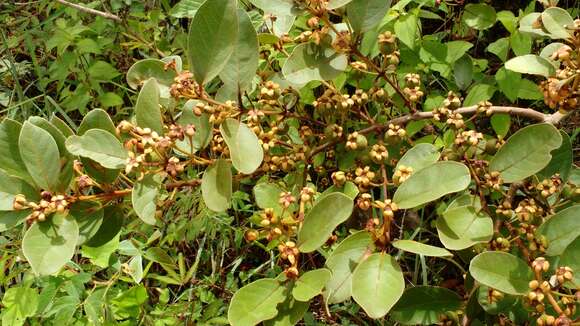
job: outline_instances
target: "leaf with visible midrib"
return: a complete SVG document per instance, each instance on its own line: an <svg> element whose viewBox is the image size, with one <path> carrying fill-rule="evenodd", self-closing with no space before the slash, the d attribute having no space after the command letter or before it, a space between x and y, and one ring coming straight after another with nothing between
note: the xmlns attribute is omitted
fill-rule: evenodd
<svg viewBox="0 0 580 326"><path fill-rule="evenodd" d="M132 192L132 202L133 208L140 219L146 223L152 225L154 225L156 221L155 215L157 202L157 197L159 193L160 184L153 175L147 174L142 180L135 182Z"/></svg>
<svg viewBox="0 0 580 326"><path fill-rule="evenodd" d="M546 251L546 254L551 256L560 255L570 243L580 236L580 205L575 205L562 210L553 215L538 228L537 234L545 236L548 241L548 247Z"/></svg>
<svg viewBox="0 0 580 326"><path fill-rule="evenodd" d="M22 125L20 122L5 118L0 124L0 168L11 175L19 177L31 184L34 184L32 178L28 172L21 157L18 143Z"/></svg>
<svg viewBox="0 0 580 326"><path fill-rule="evenodd" d="M72 217L61 214L55 214L45 222L40 222L34 223L26 233L22 241L22 249L35 274L40 275L49 275L56 272L70 260L74 253L79 234L79 229L77 223Z"/></svg>
<svg viewBox="0 0 580 326"><path fill-rule="evenodd" d="M511 254L503 252L483 252L471 260L469 270L471 275L476 281L505 293L516 295L526 294L529 290L528 284L534 277L533 272L525 261Z"/></svg>
<svg viewBox="0 0 580 326"><path fill-rule="evenodd" d="M422 169L428 166L437 162L440 156L440 152L434 145L426 143L421 143L416 145L407 151L401 158L397 163L396 168L402 166L411 167L413 170L413 172L417 172Z"/></svg>
<svg viewBox="0 0 580 326"><path fill-rule="evenodd" d="M340 303L351 297L351 291L352 275L356 267L366 253L371 253L374 249L374 245L372 241L370 233L363 231L359 231L344 239L328 257L325 264L331 270L332 275L325 287L326 289L324 295L326 303Z"/></svg>
<svg viewBox="0 0 580 326"><path fill-rule="evenodd" d="M555 68L549 60L537 55L529 54L527 55L519 56L508 60L505 64L505 68L509 70L521 73L537 75L549 77L555 74Z"/></svg>
<svg viewBox="0 0 580 326"><path fill-rule="evenodd" d="M282 69L283 75L289 82L300 85L305 84L311 81L316 80L322 81L334 79L347 68L347 57L343 54L339 54L330 46L317 45L313 43L307 43L296 46L290 56L286 61Z"/></svg>
<svg viewBox="0 0 580 326"><path fill-rule="evenodd" d="M251 20L246 11L242 9L238 9L238 33L234 51L224 68L220 73L220 79L235 90L236 95L239 91L242 94L251 87L254 76L258 67L259 59L259 45L256 31L253 26Z"/></svg>
<svg viewBox="0 0 580 326"><path fill-rule="evenodd" d="M66 146L69 152L73 154L91 159L98 163L105 168L114 169L123 168L126 164L126 160L128 156L126 151L121 143L117 138L107 131L100 129L93 129L89 130L81 136L72 136L67 139Z"/></svg>
<svg viewBox="0 0 580 326"><path fill-rule="evenodd" d="M264 154L263 149L258 138L252 130L248 126L233 119L227 119L220 125L220 131L230 151L230 158L231 156L233 166L240 172L247 174L253 173L262 163Z"/></svg>
<svg viewBox="0 0 580 326"><path fill-rule="evenodd" d="M22 127L18 143L22 159L27 170L38 187L42 189L53 191L57 190L59 186L60 164L60 157L57 144L53 137L45 130L26 121Z"/></svg>
<svg viewBox="0 0 580 326"><path fill-rule="evenodd" d="M402 295L405 287L404 277L399 265L394 258L387 254L383 253L376 253L371 255L357 266L353 274L352 289L352 295L354 299L364 310L370 317L375 319L380 318L387 314L396 303Z"/></svg>
<svg viewBox="0 0 580 326"><path fill-rule="evenodd" d="M305 273L297 279L292 292L292 294L296 300L303 301L307 301L319 294L320 294L323 288L330 278L332 274L331 274L330 270L324 268L312 270Z"/></svg>
<svg viewBox="0 0 580 326"><path fill-rule="evenodd" d="M154 78L150 78L145 83L139 94L135 107L135 112L137 124L140 127L145 128L149 128L161 135L163 134L163 121L160 108L160 91L157 82Z"/></svg>
<svg viewBox="0 0 580 326"><path fill-rule="evenodd" d="M298 245L301 252L311 252L317 249L325 243L332 234L332 233L337 226L349 218L353 209L353 199L342 193L332 193L317 201L312 209L305 216L303 224L298 233Z"/></svg>
<svg viewBox="0 0 580 326"><path fill-rule="evenodd" d="M469 171L467 167L461 163L450 161L441 161L433 164L411 175L404 183L399 186L394 195L394 201L400 208L405 209L416 207L437 199L447 194L464 190L469 184L471 179Z"/></svg>
<svg viewBox="0 0 580 326"><path fill-rule="evenodd" d="M236 0L214 0L210 1L206 1L197 11L191 23L188 35L188 42L187 51L195 80L200 84L205 84L218 75L227 63L234 50L236 42L236 37L238 33L238 21Z"/></svg>
<svg viewBox="0 0 580 326"><path fill-rule="evenodd" d="M562 141L562 137L556 128L552 124L543 123L525 127L519 130L507 140L507 141L490 161L490 171L496 171L500 172L504 182L509 183L522 180L540 171L549 163L552 156L551 151L560 147Z"/></svg>
<svg viewBox="0 0 580 326"><path fill-rule="evenodd" d="M230 201L232 193L232 175L230 163L222 159L218 159L215 163L207 168L203 174L201 186L202 196L207 207L211 210L217 212L222 212L226 210L230 207Z"/></svg>
<svg viewBox="0 0 580 326"><path fill-rule="evenodd" d="M450 257L454 255L445 249L425 244L411 240L398 240L391 244L396 248L405 251L426 256L439 257Z"/></svg>
<svg viewBox="0 0 580 326"><path fill-rule="evenodd" d="M276 308L278 304L284 301L286 297L284 294L285 290L276 279L260 279L241 288L235 293L231 300L228 311L228 319L232 326L250 326L255 325L261 322L275 317L278 312Z"/></svg>

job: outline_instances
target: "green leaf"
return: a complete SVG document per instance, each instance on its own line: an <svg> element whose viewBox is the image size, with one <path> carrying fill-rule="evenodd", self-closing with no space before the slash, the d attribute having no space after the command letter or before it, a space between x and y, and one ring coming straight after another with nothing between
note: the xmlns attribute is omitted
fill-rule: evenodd
<svg viewBox="0 0 580 326"><path fill-rule="evenodd" d="M411 240L398 240L391 243L396 248L404 251L422 255L426 256L437 257L451 257L454 255L445 249L425 244Z"/></svg>
<svg viewBox="0 0 580 326"><path fill-rule="evenodd" d="M314 251L324 244L332 234L332 233L337 226L348 219L352 212L354 204L352 199L346 195L341 193L336 193L328 195L317 201L312 209L305 216L303 224L298 233L298 244L300 251L306 253Z"/></svg>
<svg viewBox="0 0 580 326"><path fill-rule="evenodd" d="M67 150L65 145L66 139L63 133L46 119L37 116L33 116L27 119L32 124L45 130L50 134L56 143L58 148L60 159L59 163L60 167L59 183L55 191L60 192L65 192L69 186L73 176L73 157Z"/></svg>
<svg viewBox="0 0 580 326"><path fill-rule="evenodd" d="M24 180L30 184L34 184L32 179L25 166L19 150L19 137L22 126L19 122L9 119L4 119L0 124L0 168L10 175L18 177Z"/></svg>
<svg viewBox="0 0 580 326"><path fill-rule="evenodd" d="M572 37L572 29L574 26L574 20L571 16L565 9L556 7L550 7L545 10L541 15L541 19L543 27L545 28L553 39L566 39Z"/></svg>
<svg viewBox="0 0 580 326"><path fill-rule="evenodd" d="M334 193L339 192L344 194L351 198L353 200L357 197L360 191L359 190L357 186L352 181L348 181L341 187L339 187L335 185L333 185L327 188L317 199L317 200L321 200L324 196Z"/></svg>
<svg viewBox="0 0 580 326"><path fill-rule="evenodd" d="M301 13L301 11L297 4L292 0L249 0L253 5L261 9L266 13L272 13L276 15L287 16L295 16Z"/></svg>
<svg viewBox="0 0 580 326"><path fill-rule="evenodd" d="M489 44L486 49L487 51L496 55L497 56L504 62L507 60L508 53L510 47L509 38L505 37L507 38L501 38Z"/></svg>
<svg viewBox="0 0 580 326"><path fill-rule="evenodd" d="M31 212L31 210L20 210L18 211L0 211L0 232L3 232L16 226L22 223L25 219Z"/></svg>
<svg viewBox="0 0 580 326"><path fill-rule="evenodd" d="M105 268L109 266L111 262L111 255L118 249L119 245L119 238L120 236L118 232L113 238L101 245L97 246L90 246L86 244L82 246L81 250L82 256L90 259L92 263L100 267Z"/></svg>
<svg viewBox="0 0 580 326"><path fill-rule="evenodd" d="M253 131L246 125L237 121L237 120L229 118L224 121L220 126L220 131L230 151L230 156L234 167L240 172L247 174L253 173L262 163L264 154L263 150L258 138Z"/></svg>
<svg viewBox="0 0 580 326"><path fill-rule="evenodd" d="M391 5L391 0L353 0L346 6L347 16L352 28L355 32L362 33L370 30L381 22Z"/></svg>
<svg viewBox="0 0 580 326"><path fill-rule="evenodd" d="M18 146L20 151L20 155L28 172L36 184L39 188L51 191L55 191L59 188L60 164L60 157L58 147L56 142L49 132L41 128L36 126L27 120L22 127L18 142Z"/></svg>
<svg viewBox="0 0 580 326"><path fill-rule="evenodd" d="M145 251L144 256L146 259L168 266L174 266L175 264L175 260L164 250L159 247L151 247Z"/></svg>
<svg viewBox="0 0 580 326"><path fill-rule="evenodd" d="M499 114L495 114L491 117L490 122L492 126L492 127L498 136L504 137L506 136L510 129L511 122L511 118L509 114L505 114L501 113Z"/></svg>
<svg viewBox="0 0 580 326"><path fill-rule="evenodd" d="M413 50L415 48L416 40L418 34L420 21L418 17L413 14L410 13L399 16L394 25L394 30L397 37L401 42Z"/></svg>
<svg viewBox="0 0 580 326"><path fill-rule="evenodd" d="M108 92L104 93L98 97L98 101L100 102L101 106L105 108L114 107L120 106L124 104L123 98L113 92Z"/></svg>
<svg viewBox="0 0 580 326"><path fill-rule="evenodd" d="M189 30L187 51L195 80L200 84L205 84L210 81L220 73L227 63L235 48L238 31L238 20L236 0L214 0L207 1L199 8L192 21Z"/></svg>
<svg viewBox="0 0 580 326"><path fill-rule="evenodd" d="M70 216L62 214L55 214L45 222L38 222L33 224L27 231L22 241L22 248L24 255L31 266L34 273L38 275L50 275L60 270L73 256L79 235L79 229L75 220Z"/></svg>
<svg viewBox="0 0 580 326"><path fill-rule="evenodd" d="M290 82L299 85L303 85L311 81L317 80L322 81L327 80L331 80L339 76L339 74L345 70L347 66L347 57L343 54L339 54L332 48L328 46L318 45L311 43L305 43L295 47L292 53L285 63L282 69L283 76Z"/></svg>
<svg viewBox="0 0 580 326"><path fill-rule="evenodd" d="M463 103L464 106L471 106L476 105L482 101L486 101L492 98L496 90L496 88L491 85L485 84L477 84L472 86L469 90L468 94Z"/></svg>
<svg viewBox="0 0 580 326"><path fill-rule="evenodd" d="M132 190L132 206L139 218L146 223L152 225L156 224L156 214L157 200L161 185L159 181L151 174L147 174L142 180L136 181Z"/></svg>
<svg viewBox="0 0 580 326"><path fill-rule="evenodd" d="M464 190L469 184L471 179L469 171L467 167L461 163L449 161L435 163L411 175L404 183L399 186L394 195L394 201L400 208L405 209L416 207L437 199L447 194Z"/></svg>
<svg viewBox="0 0 580 326"><path fill-rule="evenodd" d="M126 151L120 141L113 134L101 129L93 129L89 130L81 136L72 136L67 139L66 144L68 151L74 155L80 156L91 159L106 168L113 169L119 169L125 167L128 156Z"/></svg>
<svg viewBox="0 0 580 326"><path fill-rule="evenodd" d="M5 171L0 170L0 211L10 211L14 209L14 200L16 195L21 194L25 196L28 201L38 201L39 195L37 191L31 186L27 183L21 179L8 175Z"/></svg>
<svg viewBox="0 0 580 326"><path fill-rule="evenodd" d="M496 20L496 12L494 8L488 5L483 3L477 4L470 4L466 5L464 9L462 18L466 25L472 28L479 30L483 30L487 29L491 27L495 24Z"/></svg>
<svg viewBox="0 0 580 326"><path fill-rule="evenodd" d="M152 78L145 82L140 92L135 105L135 111L137 126L144 128L149 128L154 131L156 131L159 135L163 135L163 121L160 108L160 93L157 81Z"/></svg>
<svg viewBox="0 0 580 326"><path fill-rule="evenodd" d="M349 236L339 244L329 256L326 262L326 266L331 270L332 275L325 287L326 289L324 293L325 301L330 304L343 302L351 297L352 290L351 286L352 282L352 276L355 269L359 262L368 254L374 252L374 245L372 241L370 233L364 231L360 231Z"/></svg>
<svg viewBox="0 0 580 326"><path fill-rule="evenodd" d="M571 268L575 272L573 273L574 279L574 284L580 284L580 259L577 258L580 257L580 237L578 237L573 241L571 242L561 254L561 257L558 264L560 267L567 266Z"/></svg>
<svg viewBox="0 0 580 326"><path fill-rule="evenodd" d="M538 75L546 77L549 77L555 74L555 69L549 60L539 56L531 54L520 56L508 60L505 64L505 68L516 72L528 74Z"/></svg>
<svg viewBox="0 0 580 326"><path fill-rule="evenodd" d="M99 229L95 235L86 242L86 245L93 247L98 247L102 246L106 244L113 239L119 234L124 222L124 212L120 207L116 206L106 206L104 209L104 219L106 219L106 223L102 223Z"/></svg>
<svg viewBox="0 0 580 326"><path fill-rule="evenodd" d="M84 117L78 129L78 135L82 135L86 132L91 129L101 129L106 131L112 134L112 135L116 135L116 130L115 126L108 113L101 109L93 109L87 113Z"/></svg>
<svg viewBox="0 0 580 326"><path fill-rule="evenodd" d="M209 115L205 113L199 116L193 113L193 107L199 102L195 100L189 100L185 104L178 122L178 124L184 127L191 125L195 126L195 133L191 140L191 142L187 136L184 140L178 140L176 143L177 148L182 151L191 154L193 154L198 151L205 148L210 143L212 135L212 127L209 121Z"/></svg>
<svg viewBox="0 0 580 326"><path fill-rule="evenodd" d="M79 228L79 236L77 245L80 245L91 239L99 231L104 219L104 211L100 203L88 201L80 201L71 205L69 213L76 221Z"/></svg>
<svg viewBox="0 0 580 326"><path fill-rule="evenodd" d="M203 175L201 185L202 195L205 203L208 208L213 211L220 212L227 210L230 206L230 202L232 194L232 179L231 164L227 161L219 158L215 163L206 169Z"/></svg>
<svg viewBox="0 0 580 326"><path fill-rule="evenodd" d="M507 10L503 10L497 13L497 21L498 19L510 34L513 34L516 30L516 25L518 20L512 12Z"/></svg>
<svg viewBox="0 0 580 326"><path fill-rule="evenodd" d="M440 322L440 316L444 313L461 309L462 303L461 297L456 293L446 288L429 286L417 286L406 289L401 298L393 308L390 314L396 321L406 325L413 325L417 324L426 325L432 325Z"/></svg>
<svg viewBox="0 0 580 326"><path fill-rule="evenodd" d="M128 274L131 276L135 283L140 283L143 277L142 255L136 255L131 258L128 262Z"/></svg>
<svg viewBox="0 0 580 326"><path fill-rule="evenodd" d="M193 18L199 8L206 0L181 0L170 10L169 15L176 18Z"/></svg>
<svg viewBox="0 0 580 326"><path fill-rule="evenodd" d="M245 91L249 90L252 84L252 80L258 67L259 59L259 45L256 31L253 26L249 16L244 9L238 9L238 33L234 50L227 63L219 75L224 84L235 89L235 93L243 94Z"/></svg>
<svg viewBox="0 0 580 326"><path fill-rule="evenodd" d="M95 61L88 69L89 78L97 80L109 81L120 75L119 71L113 67L110 63L103 61Z"/></svg>
<svg viewBox="0 0 580 326"><path fill-rule="evenodd" d="M561 255L569 244L573 242L576 238L580 236L580 220L578 217L580 213L580 205L575 205L560 211L551 217L538 228L537 234L545 236L548 241L548 247L546 251L547 255L552 256Z"/></svg>
<svg viewBox="0 0 580 326"><path fill-rule="evenodd" d="M285 289L276 279L261 279L243 287L236 292L231 300L228 311L228 320L232 326L252 326L264 321L275 317L278 313L276 306L285 300L286 296L284 295Z"/></svg>
<svg viewBox="0 0 580 326"><path fill-rule="evenodd" d="M439 150L434 145L426 143L421 143L414 146L405 153L398 162L396 166L396 170L397 169L402 166L411 167L415 173L416 172L435 163L439 160L440 154Z"/></svg>
<svg viewBox="0 0 580 326"><path fill-rule="evenodd" d="M405 283L402 271L394 258L387 254L383 253L376 253L371 255L357 266L353 274L352 289L352 295L355 301L362 307L369 317L375 319L380 318L387 314L401 297L405 288Z"/></svg>
<svg viewBox="0 0 580 326"><path fill-rule="evenodd" d="M500 148L490 162L490 171L496 171L500 172L504 182L509 183L522 180L542 170L548 163L552 157L550 153L554 149L559 148L562 142L562 137L556 128L550 124L545 123L528 126L519 130L509 138L505 144Z"/></svg>
<svg viewBox="0 0 580 326"><path fill-rule="evenodd" d="M532 44L532 40L530 36L517 31L510 36L510 43L513 50L517 57L518 56L525 55L530 53Z"/></svg>
<svg viewBox="0 0 580 326"><path fill-rule="evenodd" d="M279 186L273 183L263 182L254 186L253 191L255 199L256 204L259 208L264 209L270 208L274 210L276 214L280 214L282 212L282 208L279 203L280 195L283 191Z"/></svg>
<svg viewBox="0 0 580 326"><path fill-rule="evenodd" d="M297 300L305 302L308 301L319 294L321 294L322 290L325 285L330 279L332 274L330 270L323 268L319 269L313 270L304 273L301 277L297 279L292 292L293 297Z"/></svg>
<svg viewBox="0 0 580 326"><path fill-rule="evenodd" d="M563 181L565 182L568 180L570 173L572 169L574 157L573 153L573 149L570 137L567 133L560 129L560 133L562 137L562 141L561 146L557 149L551 152L552 158L546 167L537 174L540 179L548 179L554 175L558 173Z"/></svg>
<svg viewBox="0 0 580 326"><path fill-rule="evenodd" d="M169 86L173 83L177 73L171 69L165 69L165 64L163 61L156 59L143 59L132 65L127 72L127 83L131 88L136 89L141 85L151 78L154 78L160 84Z"/></svg>
<svg viewBox="0 0 580 326"><path fill-rule="evenodd" d="M523 33L533 35L531 36L541 37L550 36L550 34L546 32L541 28L536 28L536 23L541 17L541 13L533 12L525 16L520 19L520 26L518 30Z"/></svg>
<svg viewBox="0 0 580 326"><path fill-rule="evenodd" d="M502 66L495 75L495 79L499 86L500 91L511 101L515 101L518 97L519 90L519 86L521 82L521 74L506 69Z"/></svg>
<svg viewBox="0 0 580 326"><path fill-rule="evenodd" d="M493 222L491 218L470 205L454 207L450 206L436 221L436 226L440 241L447 249L454 250L462 250L470 247L478 243L485 243L491 240L493 236Z"/></svg>
<svg viewBox="0 0 580 326"><path fill-rule="evenodd" d="M535 278L532 271L525 261L513 255L503 252L483 252L471 260L469 268L470 273L473 278L480 283L508 294L521 295L528 293L529 289L528 283Z"/></svg>
<svg viewBox="0 0 580 326"><path fill-rule="evenodd" d="M352 1L354 0L329 0L326 7L329 9L336 9L346 5Z"/></svg>
<svg viewBox="0 0 580 326"><path fill-rule="evenodd" d="M39 295L36 289L23 286L13 286L8 288L4 294L2 300L3 309L2 310L2 325L8 325L13 326L24 325L26 318L34 316L39 302Z"/></svg>
<svg viewBox="0 0 580 326"><path fill-rule="evenodd" d="M293 326L297 324L303 317L309 307L309 303L295 300L292 296L288 296L285 301L277 306L278 313L276 317L270 320L264 321L264 325L269 326Z"/></svg>
<svg viewBox="0 0 580 326"><path fill-rule="evenodd" d="M455 62L453 66L454 78L457 85L461 90L467 89L471 83L473 79L473 63L469 55L465 55Z"/></svg>

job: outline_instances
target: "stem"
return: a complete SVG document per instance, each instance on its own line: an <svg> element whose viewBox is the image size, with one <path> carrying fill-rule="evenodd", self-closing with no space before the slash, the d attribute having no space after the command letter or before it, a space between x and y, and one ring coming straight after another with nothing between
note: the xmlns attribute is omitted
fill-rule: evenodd
<svg viewBox="0 0 580 326"><path fill-rule="evenodd" d="M122 20L119 16L109 13L100 11L90 8L77 4L72 3L65 0L56 0L57 2L83 12L91 14L96 15L109 19L119 22L122 22Z"/></svg>

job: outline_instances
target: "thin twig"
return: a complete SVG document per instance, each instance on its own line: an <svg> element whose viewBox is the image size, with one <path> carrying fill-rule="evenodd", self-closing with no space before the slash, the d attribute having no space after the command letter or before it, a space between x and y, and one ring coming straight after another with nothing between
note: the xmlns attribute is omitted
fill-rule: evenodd
<svg viewBox="0 0 580 326"><path fill-rule="evenodd" d="M90 8L77 4L72 3L65 0L55 0L58 2L62 4L86 13L87 13L100 16L109 19L119 22L122 22L122 19L118 16L110 13L104 12Z"/></svg>

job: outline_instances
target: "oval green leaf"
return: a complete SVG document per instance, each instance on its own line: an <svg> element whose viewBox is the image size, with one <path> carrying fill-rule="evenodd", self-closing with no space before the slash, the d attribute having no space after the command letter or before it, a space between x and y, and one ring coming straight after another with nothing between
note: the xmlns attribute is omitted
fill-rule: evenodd
<svg viewBox="0 0 580 326"><path fill-rule="evenodd" d="M233 53L230 57L225 66L219 75L224 84L234 89L238 97L251 87L253 78L258 67L259 59L259 45L256 31L253 26L250 18L244 9L238 9L238 34Z"/></svg>
<svg viewBox="0 0 580 326"><path fill-rule="evenodd" d="M45 190L55 191L59 188L60 162L60 157L58 147L56 142L49 132L27 121L26 121L22 127L18 141L18 146L20 151L20 155L28 172L38 187Z"/></svg>
<svg viewBox="0 0 580 326"><path fill-rule="evenodd" d="M4 119L0 124L0 168L10 175L18 177L26 181L30 184L35 184L28 172L22 159L19 149L19 136L22 128L22 124L14 120L8 119Z"/></svg>
<svg viewBox="0 0 580 326"><path fill-rule="evenodd" d="M132 206L139 218L147 224L154 225L156 221L155 215L157 206L157 199L161 185L152 174L148 174L140 180L135 183L132 192Z"/></svg>
<svg viewBox="0 0 580 326"><path fill-rule="evenodd" d="M460 206L447 209L436 221L436 226L440 241L447 249L454 250L462 250L472 246L478 243L487 243L493 236L493 222L491 218L482 212L478 212L474 206Z"/></svg>
<svg viewBox="0 0 580 326"><path fill-rule="evenodd" d="M101 109L94 109L89 111L80 124L78 130L78 135L82 135L86 132L91 129L101 129L106 131L112 134L112 135L116 135L116 129L114 124L112 120L107 112Z"/></svg>
<svg viewBox="0 0 580 326"><path fill-rule="evenodd" d="M425 244L411 240L397 240L391 244L396 248L404 251L422 255L426 256L439 257L452 257L453 255L452 253L443 248L433 246Z"/></svg>
<svg viewBox="0 0 580 326"><path fill-rule="evenodd" d="M301 252L311 252L317 249L325 243L338 225L347 220L350 216L354 205L352 199L346 195L341 193L334 193L328 195L316 202L313 208L306 215L302 226L298 234L298 245Z"/></svg>
<svg viewBox="0 0 580 326"><path fill-rule="evenodd" d="M511 254L503 252L483 252L471 260L469 268L470 273L474 279L480 283L508 294L521 295L528 293L529 289L528 283L535 278L532 271L525 261Z"/></svg>
<svg viewBox="0 0 580 326"><path fill-rule="evenodd" d="M366 254L370 254L374 249L374 245L372 241L370 233L364 231L360 231L349 236L339 244L329 256L326 262L326 266L331 270L332 275L325 287L324 297L326 302L330 304L343 302L351 297L352 291L352 276L356 267Z"/></svg>
<svg viewBox="0 0 580 326"><path fill-rule="evenodd" d="M297 45L290 56L286 61L282 69L283 76L290 82L299 85L303 85L311 81L316 80L322 81L335 79L347 66L347 57L343 54L339 54L332 48L328 46L318 45L311 43Z"/></svg>
<svg viewBox="0 0 580 326"><path fill-rule="evenodd" d="M71 259L75 250L79 235L79 229L77 223L72 217L61 214L55 214L45 222L38 222L33 224L27 231L22 241L22 248L24 255L30 264L34 273L38 275L49 275L55 273Z"/></svg>
<svg viewBox="0 0 580 326"><path fill-rule="evenodd" d="M252 326L269 319L274 318L278 312L276 308L278 304L284 301L286 297L284 293L285 289L276 279L261 279L243 287L236 292L231 300L228 311L228 320L232 326Z"/></svg>
<svg viewBox="0 0 580 326"><path fill-rule="evenodd" d="M572 32L574 25L574 20L571 16L565 9L556 7L550 7L545 10L541 15L541 20L543 27L549 32L551 39L567 39L572 36Z"/></svg>
<svg viewBox="0 0 580 326"><path fill-rule="evenodd" d="M509 183L522 180L542 170L550 161L552 157L551 152L561 146L562 138L559 132L553 125L544 123L528 126L519 130L508 139L506 143L502 146L490 162L490 170L500 172L504 182Z"/></svg>
<svg viewBox="0 0 580 326"><path fill-rule="evenodd" d="M127 158L128 158L127 152L119 140L109 132L101 129L90 129L81 136L71 136L66 141L66 147L71 154L91 159L107 169L119 169L125 167Z"/></svg>
<svg viewBox="0 0 580 326"><path fill-rule="evenodd" d="M233 166L240 172L247 174L253 173L262 163L264 154L263 149L258 138L252 130L248 126L233 119L227 119L220 125L220 131L230 151L230 158L231 156Z"/></svg>
<svg viewBox="0 0 580 326"><path fill-rule="evenodd" d="M509 70L521 73L537 75L549 77L555 74L555 69L551 62L547 59L537 55L529 54L527 55L519 56L508 60L505 64L505 68Z"/></svg>
<svg viewBox="0 0 580 326"><path fill-rule="evenodd" d="M397 163L396 168L402 166L411 167L413 170L413 172L417 172L422 169L430 165L435 163L439 160L440 154L439 150L434 145L427 143L421 143L414 146L405 153Z"/></svg>
<svg viewBox="0 0 580 326"><path fill-rule="evenodd" d="M149 128L154 131L156 131L159 135L163 135L163 121L160 108L160 91L156 79L150 78L144 84L139 94L135 107L135 112L137 125L143 128Z"/></svg>
<svg viewBox="0 0 580 326"><path fill-rule="evenodd" d="M292 290L292 295L296 300L304 302L308 301L319 294L321 294L322 290L332 275L331 271L325 268L320 269L312 270L305 273L297 279Z"/></svg>
<svg viewBox="0 0 580 326"><path fill-rule="evenodd" d="M222 212L226 210L230 207L230 201L232 193L232 177L231 166L229 162L219 158L215 163L206 169L203 175L201 184L202 196L207 207L211 210L217 212Z"/></svg>
<svg viewBox="0 0 580 326"><path fill-rule="evenodd" d="M200 84L205 84L215 77L220 73L227 63L234 50L238 31L238 20L236 0L213 0L211 1L206 1L197 11L191 23L188 36L188 42L187 51L195 80Z"/></svg>
<svg viewBox="0 0 580 326"><path fill-rule="evenodd" d="M478 4L469 4L465 6L463 14L463 19L467 26L479 30L483 30L487 29L491 27L495 24L497 17L496 12L494 8L484 3Z"/></svg>
<svg viewBox="0 0 580 326"><path fill-rule="evenodd" d="M371 255L357 266L353 274L352 289L352 295L354 300L362 307L369 317L376 319L385 316L402 296L405 286L403 274L398 264L394 258L387 254L383 253L376 253Z"/></svg>
<svg viewBox="0 0 580 326"><path fill-rule="evenodd" d="M562 142L561 146L557 149L551 152L552 158L547 166L543 169L537 174L540 179L548 179L554 175L559 174L562 180L565 182L569 179L570 173L572 169L574 157L573 153L573 149L571 140L567 133L560 129L560 133L562 137Z"/></svg>
<svg viewBox="0 0 580 326"><path fill-rule="evenodd" d="M138 61L129 68L126 78L128 84L131 88L136 89L150 78L156 79L158 83L169 86L173 83L176 76L174 69L165 69L165 62L157 59L144 59L139 61Z"/></svg>
<svg viewBox="0 0 580 326"><path fill-rule="evenodd" d="M551 217L538 228L537 233L546 237L548 241L548 247L545 254L552 256L561 255L571 242L580 236L580 205L576 205L560 211Z"/></svg>
<svg viewBox="0 0 580 326"><path fill-rule="evenodd" d="M449 161L435 163L411 175L404 183L399 186L394 195L394 201L400 208L405 209L416 207L437 199L447 194L464 190L469 184L471 179L469 171L467 167L461 163Z"/></svg>

